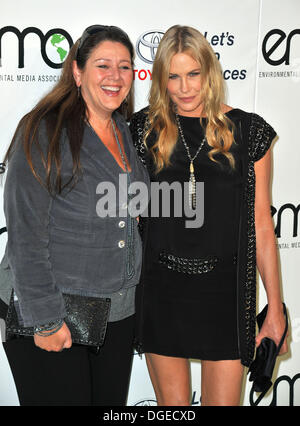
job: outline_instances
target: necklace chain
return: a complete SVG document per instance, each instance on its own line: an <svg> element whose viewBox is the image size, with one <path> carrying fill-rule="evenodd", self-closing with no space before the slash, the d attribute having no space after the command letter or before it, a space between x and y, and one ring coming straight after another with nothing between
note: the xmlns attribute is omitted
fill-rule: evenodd
<svg viewBox="0 0 300 426"><path fill-rule="evenodd" d="M196 153L192 159L189 148L185 140L182 128L181 127L180 120L178 115L176 112L176 119L180 135L180 137L186 149L190 162L193 162L196 158L201 150L206 140L206 138L204 137Z"/></svg>
<svg viewBox="0 0 300 426"><path fill-rule="evenodd" d="M115 140L116 140L121 157L126 173L129 174L128 168L125 159L124 155L122 151L120 142L118 137L113 119L112 118L110 119L114 135ZM99 137L96 133L94 129L90 123L89 120L85 120L88 125L97 136Z"/></svg>
<svg viewBox="0 0 300 426"><path fill-rule="evenodd" d="M180 135L180 137L186 149L188 157L190 161L190 167L189 188L189 204L190 208L195 209L196 207L196 182L194 174L194 167L193 163L196 158L201 150L206 140L206 138L204 137L196 153L193 157L191 156L189 148L185 140L185 138L181 126L179 117L177 113L175 113L177 123Z"/></svg>
<svg viewBox="0 0 300 426"><path fill-rule="evenodd" d="M125 170L127 174L129 173L123 152L121 148L121 144L120 144L113 119L111 117L111 122L115 138L116 141L120 152L121 157Z"/></svg>

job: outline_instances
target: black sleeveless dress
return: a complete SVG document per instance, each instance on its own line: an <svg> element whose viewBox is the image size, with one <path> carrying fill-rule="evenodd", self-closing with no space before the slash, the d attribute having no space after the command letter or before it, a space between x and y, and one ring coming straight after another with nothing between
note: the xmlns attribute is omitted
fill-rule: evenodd
<svg viewBox="0 0 300 426"><path fill-rule="evenodd" d="M227 158L222 155L215 156L216 162L210 161L208 154L211 148L206 141L194 162L195 178L197 182L203 182L200 202L203 203L204 220L202 226L197 228L187 228L187 221L192 219L184 213L184 203L182 202L183 217L178 217L178 200L171 190L169 199L165 192L161 197L158 217L149 217L143 276L143 298L136 303L142 303L142 313L141 334L143 338L143 352L149 352L168 356L210 360L239 359L237 321L237 255L239 224L239 210L242 187L242 163L239 159L239 147L238 139L231 149L235 159L235 169L231 167ZM189 169L190 163L184 144L179 139L171 156L171 165L158 173L150 172L151 182L166 182L170 185L180 185L184 194L184 182L188 182L190 173ZM179 116L182 130L193 158L204 136L205 118L201 126L199 118ZM162 207L163 201L170 205L170 217L165 217ZM233 121L237 110L231 110L227 114ZM148 212L151 216L151 205Z"/></svg>

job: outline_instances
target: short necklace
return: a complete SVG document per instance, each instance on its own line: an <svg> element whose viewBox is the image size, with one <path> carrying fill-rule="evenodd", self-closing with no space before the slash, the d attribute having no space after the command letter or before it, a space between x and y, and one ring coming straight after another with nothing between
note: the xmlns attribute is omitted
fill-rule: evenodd
<svg viewBox="0 0 300 426"><path fill-rule="evenodd" d="M195 209L196 207L196 183L194 173L194 167L193 163L196 158L201 150L206 140L206 138L204 137L194 157L191 157L190 151L188 146L185 140L183 132L180 124L180 120L178 115L179 114L175 113L177 123L180 135L180 137L186 149L188 157L190 161L190 168L189 189L189 204L190 208Z"/></svg>

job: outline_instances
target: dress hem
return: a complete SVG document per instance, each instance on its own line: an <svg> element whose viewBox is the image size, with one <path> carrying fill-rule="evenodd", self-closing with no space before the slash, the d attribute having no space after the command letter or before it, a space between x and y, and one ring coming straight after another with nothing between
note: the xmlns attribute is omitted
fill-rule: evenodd
<svg viewBox="0 0 300 426"><path fill-rule="evenodd" d="M241 360L241 356L236 353L229 353L220 355L218 354L211 354L201 355L191 354L189 355L181 353L174 353L170 354L170 351L166 350L150 350L146 348L143 346L142 350L139 351L140 354L147 353L151 353L164 356L172 357L181 358L204 361L212 361L233 360Z"/></svg>

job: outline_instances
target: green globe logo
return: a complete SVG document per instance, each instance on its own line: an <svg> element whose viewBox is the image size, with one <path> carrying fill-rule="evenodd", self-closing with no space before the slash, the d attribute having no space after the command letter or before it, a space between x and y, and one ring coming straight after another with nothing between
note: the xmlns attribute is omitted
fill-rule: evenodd
<svg viewBox="0 0 300 426"><path fill-rule="evenodd" d="M62 47L61 46L62 42L66 39L65 37L59 34L55 34L51 37L50 41L52 45L56 50L56 51L59 56L61 62L63 62L65 59L68 52Z"/></svg>
<svg viewBox="0 0 300 426"><path fill-rule="evenodd" d="M66 58L69 52L70 48L70 40L69 42L66 36L59 33L53 33L48 39L45 46L46 54L47 57L53 64L62 65Z"/></svg>

